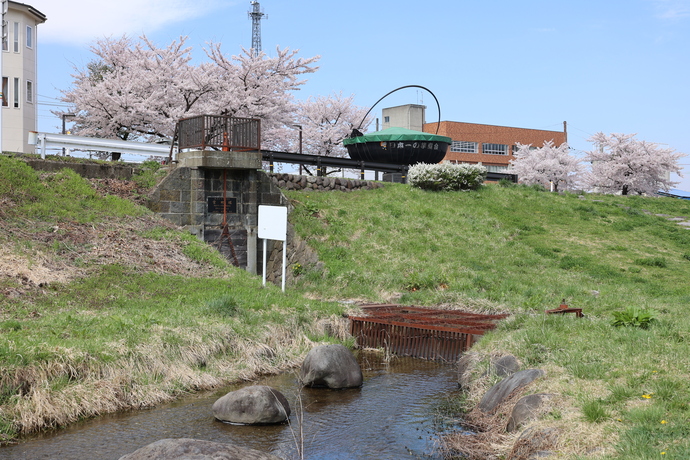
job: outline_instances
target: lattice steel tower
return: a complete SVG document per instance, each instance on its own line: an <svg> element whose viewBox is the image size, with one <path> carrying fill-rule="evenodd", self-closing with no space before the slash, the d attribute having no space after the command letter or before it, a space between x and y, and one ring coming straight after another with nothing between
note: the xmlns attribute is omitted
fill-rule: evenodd
<svg viewBox="0 0 690 460"><path fill-rule="evenodd" d="M248 16L252 21L252 44L253 56L256 57L260 54L261 50L261 29L260 22L264 15L267 19L269 17L260 10L260 5L258 1L252 1L249 3L253 6L253 10L248 12Z"/></svg>

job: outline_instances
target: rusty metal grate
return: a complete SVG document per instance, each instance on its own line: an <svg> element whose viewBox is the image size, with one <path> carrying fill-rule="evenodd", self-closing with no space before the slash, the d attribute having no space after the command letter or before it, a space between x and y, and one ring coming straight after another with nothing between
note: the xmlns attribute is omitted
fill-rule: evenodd
<svg viewBox="0 0 690 460"><path fill-rule="evenodd" d="M433 360L455 361L465 351L486 331L495 328L498 321L509 316L504 314L489 315L472 313L458 310L442 310L419 307L388 304L366 304L361 306L366 316L350 316L351 326L351 334L355 337L357 346L361 348L384 348L395 354Z"/></svg>

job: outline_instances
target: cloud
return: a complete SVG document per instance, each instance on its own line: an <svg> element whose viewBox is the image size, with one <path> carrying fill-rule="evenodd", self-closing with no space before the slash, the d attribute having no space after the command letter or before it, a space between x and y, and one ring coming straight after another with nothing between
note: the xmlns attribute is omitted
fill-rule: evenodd
<svg viewBox="0 0 690 460"><path fill-rule="evenodd" d="M203 16L218 8L238 3L218 0L74 0L67 1L45 0L22 0L22 2L29 4L47 16L47 22L38 27L40 40L45 43L56 43L72 45L81 45L90 43L98 38L106 36L120 36L124 34L135 36L153 33L167 26Z"/></svg>
<svg viewBox="0 0 690 460"><path fill-rule="evenodd" d="M653 0L653 3L657 12L656 17L663 19L680 19L690 17L690 0Z"/></svg>

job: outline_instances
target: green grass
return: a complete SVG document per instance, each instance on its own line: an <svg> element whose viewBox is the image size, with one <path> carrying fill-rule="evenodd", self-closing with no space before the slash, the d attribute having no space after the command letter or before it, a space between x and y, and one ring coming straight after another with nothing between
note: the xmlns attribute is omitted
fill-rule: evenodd
<svg viewBox="0 0 690 460"><path fill-rule="evenodd" d="M142 397L150 386L172 394L200 388L197 377L225 380L240 378L252 367L269 372L289 365L306 342L293 343L289 340L338 341L314 326L316 319L342 314L343 306L333 300L391 301L421 305L449 304L516 313L474 346L479 354L513 353L526 366L550 369L542 385L559 384L558 393L574 403L575 419L568 406L554 409L549 416L554 423L584 423L588 431L614 430L618 437L614 458L637 459L690 457L690 364L690 319L685 312L690 301L690 231L656 214L690 217L690 202L672 199L547 193L540 188L487 186L472 192L429 192L392 184L378 190L350 192L287 192L296 210L289 216L298 234L316 250L323 265L291 267L297 283L283 294L277 286L262 287L260 279L230 266L209 247L182 233L161 226L135 233L131 237L178 243L188 257L217 270L218 276L200 278L143 272L124 265L83 266L90 276L67 283L55 283L13 298L0 296L0 358L2 362L0 436L11 438L17 434L16 411L40 381L70 408L78 398L97 398L97 378L117 383L118 397L130 402ZM91 223L151 217L147 210L114 197L100 198L85 181L67 171L42 177L19 161L0 156L0 198L11 205L0 208L0 224L22 224L25 233L59 226L61 222ZM60 239L47 244L4 232L0 243L30 257L45 249L65 258L75 249ZM630 307L658 312L648 328L611 326L612 314ZM585 318L543 314L543 310L557 307L563 301L584 310ZM17 280L0 279L0 289L15 290L23 287ZM195 377L170 376L173 368ZM288 330L295 337L276 335L276 329ZM105 377L122 368L130 374Z"/></svg>
<svg viewBox="0 0 690 460"><path fill-rule="evenodd" d="M23 162L0 154L0 197L4 197L16 205L11 210L10 216L26 219L47 220L55 222L72 221L80 223L94 222L106 216L114 217L137 216L149 213L146 209L114 196L101 197L91 185L72 170L66 168L55 174L46 176L41 180L39 173Z"/></svg>
<svg viewBox="0 0 690 460"><path fill-rule="evenodd" d="M425 192L398 184L373 191L348 193L288 192L297 210L290 216L299 234L316 248L326 269L301 276L298 288L309 294L335 298L352 297L384 302L397 293L402 303L425 305L448 303L488 306L518 313L474 347L479 352L513 353L528 367L560 368L561 378L570 382L562 392L574 401L585 424L607 430L613 420L621 419L617 458L655 458L666 450L669 458L690 458L690 445L685 434L690 405L690 320L685 312L690 298L690 231L659 215L690 216L690 202L672 199L547 193L534 188L489 186L475 192ZM613 312L624 312L630 307L659 312L647 329L611 326ZM544 315L543 310L557 307L563 298L571 306L583 308L586 318ZM655 422L645 419L655 413Z"/></svg>
<svg viewBox="0 0 690 460"><path fill-rule="evenodd" d="M297 208L291 218L298 229L318 251L327 268L320 276L303 277L302 289L325 291L332 295L379 297L384 290L404 293L403 301L443 302L460 296L485 299L515 307L533 308L558 304L562 297L579 306L603 312L621 308L630 298L649 303L675 303L690 290L683 281L690 267L685 256L690 246L690 232L662 218L642 212L687 214L688 204L664 199L629 200L619 197L597 197L597 202L574 195L553 195L525 187L486 187L477 192L453 193L433 193L402 186L392 186L370 192L342 194L290 192ZM591 293L603 289L611 292L596 298Z"/></svg>
<svg viewBox="0 0 690 460"><path fill-rule="evenodd" d="M140 188L151 189L165 176L166 172L162 167L160 163L156 161L150 160L142 163L137 170L132 179Z"/></svg>
<svg viewBox="0 0 690 460"><path fill-rule="evenodd" d="M275 285L262 286L261 279L231 266L216 250L187 233L161 225L126 226L142 216L148 222L155 219L148 210L116 197L101 197L88 183L70 170L41 175L17 159L0 156L0 237L4 251L14 251L17 257L38 265L47 259L56 264L73 264L87 274L72 281L30 288L18 277L0 276L0 443L15 438L19 433L67 423L104 412L160 402L163 397L216 386L263 372L276 372L296 364L296 360L307 351L310 340L338 341L316 326L316 319L341 318L342 304L305 298L294 290L284 293ZM121 263L103 263L92 258L69 259L77 250L86 255L77 235L72 239L58 238L86 223L96 231L108 232L110 223L117 226L113 233L135 240L166 241L178 246L183 254L215 276L184 276L148 271ZM48 242L44 239L46 234L57 237ZM126 244L118 250L128 251Z"/></svg>

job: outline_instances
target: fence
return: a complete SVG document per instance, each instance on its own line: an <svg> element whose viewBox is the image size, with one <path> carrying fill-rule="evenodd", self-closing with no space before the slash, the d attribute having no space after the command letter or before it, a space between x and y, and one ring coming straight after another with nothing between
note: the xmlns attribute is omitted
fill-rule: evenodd
<svg viewBox="0 0 690 460"><path fill-rule="evenodd" d="M29 143L39 147L41 155L41 159L45 159L47 149L62 148L90 151L152 156L168 156L171 150L171 146L138 142L109 139L94 138L60 134L56 134L37 132L32 132L29 136Z"/></svg>

